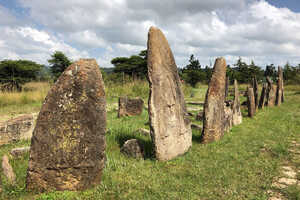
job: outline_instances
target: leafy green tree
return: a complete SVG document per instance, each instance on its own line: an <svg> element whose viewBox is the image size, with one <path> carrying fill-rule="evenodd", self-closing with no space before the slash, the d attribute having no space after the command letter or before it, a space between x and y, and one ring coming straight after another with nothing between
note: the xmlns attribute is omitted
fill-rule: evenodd
<svg viewBox="0 0 300 200"><path fill-rule="evenodd" d="M199 60L195 58L193 54L190 56L189 63L189 64L184 67L182 71L182 77L185 82L190 84L193 87L195 87L198 82L203 81L206 79L205 73L201 68L201 66Z"/></svg>
<svg viewBox="0 0 300 200"><path fill-rule="evenodd" d="M51 59L48 60L48 62L50 65L50 70L52 74L53 75L55 80L59 77L64 70L72 63L69 59L63 52L59 51L55 51L51 56Z"/></svg>
<svg viewBox="0 0 300 200"><path fill-rule="evenodd" d="M111 62L114 66L115 67L114 70L115 73L124 73L127 75L132 76L132 78L143 78L147 77L147 50L144 50L140 52L139 55L133 55L129 57L117 57L111 60Z"/></svg>
<svg viewBox="0 0 300 200"><path fill-rule="evenodd" d="M3 84L2 89L8 91L16 90L20 91L21 89L21 85L27 82L34 80L36 80L39 73L43 67L43 66L32 61L24 60L2 60L4 61L0 61L0 83Z"/></svg>

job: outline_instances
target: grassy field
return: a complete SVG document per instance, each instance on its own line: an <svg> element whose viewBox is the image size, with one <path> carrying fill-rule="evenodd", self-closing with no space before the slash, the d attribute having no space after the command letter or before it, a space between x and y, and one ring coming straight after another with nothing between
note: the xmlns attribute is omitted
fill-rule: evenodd
<svg viewBox="0 0 300 200"><path fill-rule="evenodd" d="M17 184L13 186L9 185L1 172L2 186L1 199L41 199L45 200L58 199L178 199L268 199L267 190L271 189L272 180L279 172L280 165L284 162L294 162L300 170L300 162L292 160L288 150L291 139L300 142L300 86L295 86L285 86L286 102L279 107L261 109L253 119L244 117L241 125L232 128L221 141L205 145L200 144L200 132L193 129L193 145L189 152L182 156L167 162L158 162L153 158L150 137L133 133L137 128L149 128L144 124L149 120L146 109L141 116L118 118L116 108L112 108L108 113L108 132L106 136L107 144L107 161L101 184L91 189L80 192L50 192L42 194L27 192L25 188L25 181L27 165L29 155L16 159L12 159L11 163L17 176ZM0 94L0 117L29 112L37 112L41 105L41 101L49 88L44 82L38 90L33 89L19 94ZM118 96L125 94L132 96L142 96L146 101L148 93L147 83L138 83L124 86L126 87L106 85L108 104L115 104ZM138 160L127 157L120 153L120 148L126 139L136 138L146 146L146 160ZM207 87L203 85L193 89L188 87L184 88L187 101L203 101ZM7 154L12 148L30 145L30 141L23 141L0 147L0 156ZM300 190L294 185L291 190L285 192L287 199L300 199ZM29 101L21 101L25 92L28 96ZM14 98L9 95L20 95ZM18 108L16 112L13 108Z"/></svg>

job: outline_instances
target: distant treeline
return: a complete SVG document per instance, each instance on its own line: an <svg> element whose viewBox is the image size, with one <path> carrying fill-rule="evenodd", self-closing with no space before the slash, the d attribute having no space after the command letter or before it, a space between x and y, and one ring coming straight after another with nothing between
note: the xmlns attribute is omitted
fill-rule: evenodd
<svg viewBox="0 0 300 200"><path fill-rule="evenodd" d="M60 75L72 62L63 52L57 51L51 55L51 59L48 60L49 66L41 65L29 60L4 60L0 61L0 84L2 85L0 89L15 90L21 90L21 85L30 81L55 81ZM101 68L103 76L105 82L122 83L138 79L147 79L147 50L143 50L137 55L133 55L129 57L117 57L111 60L111 64L115 67L111 68ZM269 75L275 82L277 75L277 66L271 64L266 66L265 69L256 65L253 60L250 64L245 63L240 57L233 66L227 65L227 75L232 82L235 78L240 83L250 83L252 77L256 76L257 80L261 82L265 81L265 77ZM181 68L178 68L179 75L184 82L189 84L194 87L198 83L208 83L212 73L212 66L201 66L199 60L192 54L189 59L189 64ZM283 67L283 71L285 84L300 84L300 64L293 66L287 63Z"/></svg>

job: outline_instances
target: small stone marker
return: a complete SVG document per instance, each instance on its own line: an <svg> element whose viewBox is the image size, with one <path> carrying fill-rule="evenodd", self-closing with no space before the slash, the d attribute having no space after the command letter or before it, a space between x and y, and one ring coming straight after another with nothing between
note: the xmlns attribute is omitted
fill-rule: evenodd
<svg viewBox="0 0 300 200"><path fill-rule="evenodd" d="M146 129L143 128L140 128L134 132L136 133L140 133L146 136L149 136L150 135L150 131Z"/></svg>
<svg viewBox="0 0 300 200"><path fill-rule="evenodd" d="M248 93L247 91L248 95L248 115L249 117L253 117L254 116L256 111L255 106L255 101L253 89L254 88L248 87Z"/></svg>
<svg viewBox="0 0 300 200"><path fill-rule="evenodd" d="M242 115L241 110L240 97L239 99L240 95L238 85L238 84L237 80L234 80L234 100L232 106L232 125L238 125L242 123Z"/></svg>
<svg viewBox="0 0 300 200"><path fill-rule="evenodd" d="M3 173L9 182L11 184L15 184L16 180L16 177L13 171L13 169L10 164L9 161L9 159L7 155L4 155L2 158L2 167Z"/></svg>
<svg viewBox="0 0 300 200"><path fill-rule="evenodd" d="M276 97L276 105L279 106L281 105L283 97L283 75L282 68L280 67L278 67L278 78L277 82Z"/></svg>
<svg viewBox="0 0 300 200"><path fill-rule="evenodd" d="M266 83L263 83L262 88L262 90L259 102L259 106L257 106L261 109L263 109L266 102L266 92L267 88Z"/></svg>
<svg viewBox="0 0 300 200"><path fill-rule="evenodd" d="M179 77L177 67L172 52L166 39L162 32L157 28L151 27L148 34L148 44L147 57L148 73L150 88L149 103L148 110L149 108L150 130L151 136L154 146L155 155L158 160L165 161L169 160L183 154L188 151L192 144L192 133L190 125L190 120L188 117L184 99L184 95L181 89L181 82Z"/></svg>
<svg viewBox="0 0 300 200"><path fill-rule="evenodd" d="M22 147L20 148L15 148L10 151L10 154L15 157L17 157L21 156L26 153L29 152L30 148L31 147Z"/></svg>
<svg viewBox="0 0 300 200"><path fill-rule="evenodd" d="M121 149L121 152L125 154L130 157L139 158L143 158L144 156L144 151L143 146L139 143L137 139L130 139L125 142Z"/></svg>
<svg viewBox="0 0 300 200"><path fill-rule="evenodd" d="M93 186L100 183L101 179L102 171L105 165L105 152L106 144L105 140L106 122L106 105L104 85L99 67L95 59L81 59L68 67L62 74L49 92L43 104L37 120L36 125L31 142L29 164L26 183L29 190L47 191L48 190L82 190Z"/></svg>
<svg viewBox="0 0 300 200"><path fill-rule="evenodd" d="M225 114L224 121L224 128L225 132L229 132L232 127L233 123L233 112L231 108L231 105L226 105L226 103L224 103L224 110Z"/></svg>
<svg viewBox="0 0 300 200"><path fill-rule="evenodd" d="M199 111L201 112L198 112L195 119L198 121L202 121L203 119L203 111Z"/></svg>
<svg viewBox="0 0 300 200"><path fill-rule="evenodd" d="M118 113L118 117L128 116L132 116L139 115L142 113L144 105L144 101L140 98L136 98L120 97L119 100L119 106Z"/></svg>
<svg viewBox="0 0 300 200"><path fill-rule="evenodd" d="M254 76L254 78L252 80L252 85L254 94L255 104L255 108L257 111L259 101L258 98L258 84L256 76Z"/></svg>
<svg viewBox="0 0 300 200"><path fill-rule="evenodd" d="M271 107L275 105L276 95L276 86L272 84L272 80L268 77L266 78L267 82L267 106Z"/></svg>
<svg viewBox="0 0 300 200"><path fill-rule="evenodd" d="M208 89L206 95L204 107L204 115L202 137L202 142L207 143L219 140L224 134L224 125L225 113L224 109L225 93L226 69L226 62L224 58L217 58L215 62L211 79L209 83Z"/></svg>

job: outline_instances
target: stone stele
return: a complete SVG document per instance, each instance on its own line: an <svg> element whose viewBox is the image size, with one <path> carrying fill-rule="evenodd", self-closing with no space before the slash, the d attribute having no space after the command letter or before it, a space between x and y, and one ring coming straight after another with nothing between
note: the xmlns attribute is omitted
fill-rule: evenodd
<svg viewBox="0 0 300 200"><path fill-rule="evenodd" d="M135 98L121 97L120 96L118 106L119 104L118 113L118 117L128 116L132 116L139 115L142 113L144 106L144 101L140 98Z"/></svg>
<svg viewBox="0 0 300 200"><path fill-rule="evenodd" d="M248 115L249 117L253 117L255 115L256 109L255 104L255 100L253 88L249 87L248 88L247 92L248 90Z"/></svg>
<svg viewBox="0 0 300 200"><path fill-rule="evenodd" d="M224 58L217 58L215 62L211 79L209 83L208 89L206 95L204 107L203 132L202 130L202 143L207 143L215 141L221 139L224 134L224 128L225 113L224 109L226 77L226 62Z"/></svg>
<svg viewBox="0 0 300 200"><path fill-rule="evenodd" d="M150 124L150 132L153 143L156 158L161 161L166 161L183 154L188 151L192 144L192 133L190 125L190 121L188 118L184 100L184 95L181 89L181 84L174 58L172 52L166 39L162 32L157 28L151 27L148 34L148 49L147 60L150 91L148 105Z"/></svg>
<svg viewBox="0 0 300 200"><path fill-rule="evenodd" d="M94 59L81 59L68 67L62 74L49 92L43 104L37 120L31 141L29 164L26 183L29 190L45 191L50 190L82 190L88 188L100 183L102 171L105 165L105 150L106 144L105 140L106 124L106 105L104 85L99 67Z"/></svg>
<svg viewBox="0 0 300 200"><path fill-rule="evenodd" d="M240 95L239 91L238 84L237 80L234 80L234 100L232 106L233 117L233 121L232 122L234 126L237 125L241 124L242 122L242 117L240 101Z"/></svg>

